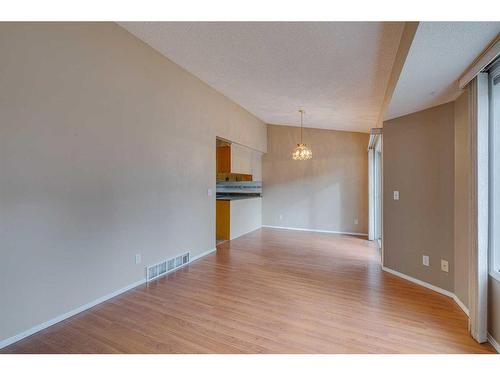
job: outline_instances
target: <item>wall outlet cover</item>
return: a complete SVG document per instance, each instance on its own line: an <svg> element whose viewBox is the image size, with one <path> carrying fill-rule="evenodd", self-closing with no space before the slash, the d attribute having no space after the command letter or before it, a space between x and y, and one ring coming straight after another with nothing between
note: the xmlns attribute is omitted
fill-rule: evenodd
<svg viewBox="0 0 500 375"><path fill-rule="evenodd" d="M140 264L142 262L142 258L141 254L136 254L135 257L135 264Z"/></svg>
<svg viewBox="0 0 500 375"><path fill-rule="evenodd" d="M393 199L395 200L399 200L400 198L400 196L399 191L393 191Z"/></svg>
<svg viewBox="0 0 500 375"><path fill-rule="evenodd" d="M441 262L441 270L445 272L449 272L449 265L448 261L442 259Z"/></svg>
<svg viewBox="0 0 500 375"><path fill-rule="evenodd" d="M356 224L356 226L359 222L357 218L355 219L354 220L354 224Z"/></svg>

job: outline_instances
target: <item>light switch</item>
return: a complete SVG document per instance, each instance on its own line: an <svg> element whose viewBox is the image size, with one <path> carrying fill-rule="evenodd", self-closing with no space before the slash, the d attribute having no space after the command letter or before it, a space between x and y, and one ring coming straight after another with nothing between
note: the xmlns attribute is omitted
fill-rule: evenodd
<svg viewBox="0 0 500 375"><path fill-rule="evenodd" d="M429 266L430 262L429 261L429 256L427 255L423 255L422 262L424 266Z"/></svg>
<svg viewBox="0 0 500 375"><path fill-rule="evenodd" d="M207 196L212 196L212 190L213 189L209 188L207 190Z"/></svg>
<svg viewBox="0 0 500 375"><path fill-rule="evenodd" d="M399 200L400 197L399 192L400 191L393 191L393 199L395 200Z"/></svg>

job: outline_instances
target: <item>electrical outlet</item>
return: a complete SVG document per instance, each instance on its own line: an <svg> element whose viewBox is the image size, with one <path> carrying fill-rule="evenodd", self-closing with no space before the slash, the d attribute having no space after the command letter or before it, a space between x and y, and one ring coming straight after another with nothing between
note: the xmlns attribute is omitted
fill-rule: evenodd
<svg viewBox="0 0 500 375"><path fill-rule="evenodd" d="M430 259L428 255L423 255L422 260L422 264L425 266L429 266L430 264Z"/></svg>
<svg viewBox="0 0 500 375"><path fill-rule="evenodd" d="M279 220L281 221L283 219L283 215L281 213L279 216Z"/></svg>
<svg viewBox="0 0 500 375"><path fill-rule="evenodd" d="M207 190L207 196L212 196L212 190L213 189L209 188Z"/></svg>
<svg viewBox="0 0 500 375"><path fill-rule="evenodd" d="M135 257L135 264L140 264L142 262L142 258L141 254L136 254Z"/></svg>
<svg viewBox="0 0 500 375"><path fill-rule="evenodd" d="M448 261L442 259L441 262L441 270L445 272L449 272L449 266Z"/></svg>
<svg viewBox="0 0 500 375"><path fill-rule="evenodd" d="M399 200L400 198L400 196L399 191L393 191L393 199L395 200Z"/></svg>
<svg viewBox="0 0 500 375"><path fill-rule="evenodd" d="M357 218L354 219L354 223L356 226L359 222Z"/></svg>

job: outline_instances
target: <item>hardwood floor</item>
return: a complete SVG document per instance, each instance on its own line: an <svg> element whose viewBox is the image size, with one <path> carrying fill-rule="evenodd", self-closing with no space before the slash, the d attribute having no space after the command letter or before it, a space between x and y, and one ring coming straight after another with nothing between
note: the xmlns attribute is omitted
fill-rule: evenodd
<svg viewBox="0 0 500 375"><path fill-rule="evenodd" d="M217 253L211 254L168 276L132 290L10 346L3 349L2 353L486 353L495 351L489 344L479 345L467 334L467 317L451 299L382 271L378 259L378 252L370 242L358 237L271 229L263 229L219 245Z"/></svg>

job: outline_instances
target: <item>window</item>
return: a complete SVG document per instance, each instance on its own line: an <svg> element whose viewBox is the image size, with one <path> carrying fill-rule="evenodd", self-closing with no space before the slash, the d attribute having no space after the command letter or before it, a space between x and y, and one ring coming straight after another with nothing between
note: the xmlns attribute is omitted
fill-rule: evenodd
<svg viewBox="0 0 500 375"><path fill-rule="evenodd" d="M498 59L492 66L489 71L489 93L490 103L489 108L490 112L489 131L489 180L490 184L489 191L489 238L490 260L490 274L500 281L500 60Z"/></svg>

